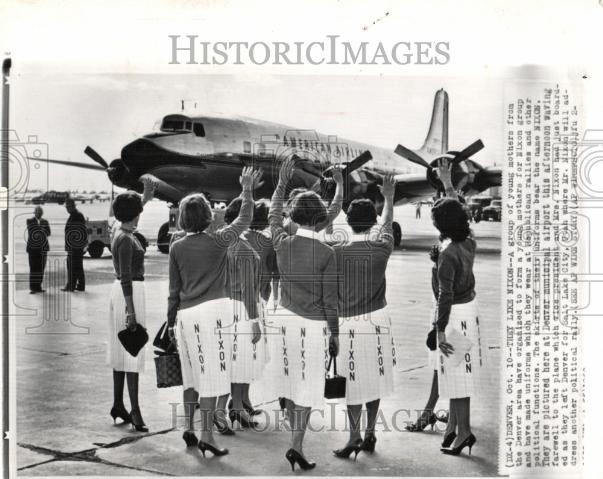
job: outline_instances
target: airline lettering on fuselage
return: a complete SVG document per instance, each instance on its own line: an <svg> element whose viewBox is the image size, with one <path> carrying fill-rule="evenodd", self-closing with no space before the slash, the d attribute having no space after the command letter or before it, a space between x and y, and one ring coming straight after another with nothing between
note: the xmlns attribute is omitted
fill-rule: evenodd
<svg viewBox="0 0 603 479"><path fill-rule="evenodd" d="M363 152L357 148L351 148L346 145L333 144L328 142L324 142L293 137L287 137L286 134L283 138L283 145L303 149L309 151L315 151L329 155L333 155L336 157L344 156L348 158L350 157L354 158L360 155Z"/></svg>

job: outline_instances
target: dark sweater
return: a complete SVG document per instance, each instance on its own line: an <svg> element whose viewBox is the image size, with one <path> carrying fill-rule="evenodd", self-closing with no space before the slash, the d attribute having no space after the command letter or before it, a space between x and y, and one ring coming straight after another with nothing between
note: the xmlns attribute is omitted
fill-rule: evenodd
<svg viewBox="0 0 603 479"><path fill-rule="evenodd" d="M386 269L389 258L394 248L394 239L390 228L381 228L380 232L376 238L369 240L362 234L353 235L350 241L333 245L337 256L339 300L339 315L345 317L364 315L383 308L387 305L386 298Z"/></svg>
<svg viewBox="0 0 603 479"><path fill-rule="evenodd" d="M242 204L238 218L231 224L214 233L204 233L188 234L172 243L169 255L169 292L167 317L169 326L174 326L178 309L191 307L204 302L217 299L230 297L228 281L228 249L236 244L239 240L239 235L247 229L251 222L253 211L253 204L252 191L245 191L241 194Z"/></svg>
<svg viewBox="0 0 603 479"><path fill-rule="evenodd" d="M258 231L251 230L246 233L246 238L250 245L259 256L260 260L260 283L259 292L260 296L264 301L268 301L272 291L273 282L278 283L279 276L275 251L270 236L264 234Z"/></svg>
<svg viewBox="0 0 603 479"><path fill-rule="evenodd" d="M295 235L288 235L283 226L283 199L285 192L280 182L273 196L269 217L272 239L277 259L281 288L280 305L298 315L310 320L326 321L332 335L338 335L337 292L337 268L335 252L331 247L319 241L316 237L316 233L300 228Z"/></svg>
<svg viewBox="0 0 603 479"><path fill-rule="evenodd" d="M112 257L117 279L120 280L124 296L132 296L132 280L142 280L144 277L144 258L145 252L140 243L133 233L122 229L118 229L113 238L111 244Z"/></svg>
<svg viewBox="0 0 603 479"><path fill-rule="evenodd" d="M432 288L437 299L438 317L436 324L439 331L444 331L448 323L452 305L468 303L475 298L475 280L473 272L473 268L476 246L475 239L468 238L463 241L457 242L451 242L439 253L437 264L432 271Z"/></svg>

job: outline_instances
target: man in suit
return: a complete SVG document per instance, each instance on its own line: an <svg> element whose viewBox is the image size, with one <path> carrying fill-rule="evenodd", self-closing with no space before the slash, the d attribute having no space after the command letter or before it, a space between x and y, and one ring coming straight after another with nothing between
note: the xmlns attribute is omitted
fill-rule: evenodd
<svg viewBox="0 0 603 479"><path fill-rule="evenodd" d="M27 229L28 235L26 249L29 257L30 277L30 294L34 294L40 292L44 292L41 286L43 279L46 264L47 252L49 250L48 237L51 233L48 221L42 218L43 214L43 208L37 205L34 210L34 217L27 219Z"/></svg>
<svg viewBox="0 0 603 479"><path fill-rule="evenodd" d="M72 198L68 198L65 202L65 206L69 216L65 228L65 249L68 253L67 260L67 274L68 278L66 286L61 291L85 291L85 278L83 264L83 254L88 242L86 220L82 213L75 207L75 202Z"/></svg>

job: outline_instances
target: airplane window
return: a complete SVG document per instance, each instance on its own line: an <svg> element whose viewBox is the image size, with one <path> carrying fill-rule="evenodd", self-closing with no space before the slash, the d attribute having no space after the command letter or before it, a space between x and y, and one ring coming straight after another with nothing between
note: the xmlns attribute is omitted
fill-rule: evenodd
<svg viewBox="0 0 603 479"><path fill-rule="evenodd" d="M200 123L194 123L193 128L193 130L196 136L201 137L205 137L205 133L203 125Z"/></svg>
<svg viewBox="0 0 603 479"><path fill-rule="evenodd" d="M184 128L184 122L181 120L177 120L167 119L163 121L162 125L161 130L166 131L172 131L183 130Z"/></svg>

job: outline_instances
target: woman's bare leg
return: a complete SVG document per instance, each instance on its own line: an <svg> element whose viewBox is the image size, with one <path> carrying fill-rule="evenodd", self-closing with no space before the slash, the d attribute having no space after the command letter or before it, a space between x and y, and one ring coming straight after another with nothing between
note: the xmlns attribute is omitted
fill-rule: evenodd
<svg viewBox="0 0 603 479"><path fill-rule="evenodd" d="M185 412L187 416L187 422L185 426L185 431L194 431L194 419L195 407L198 400L198 396L197 391L193 388L188 388L183 391L183 400Z"/></svg>
<svg viewBox="0 0 603 479"><path fill-rule="evenodd" d="M373 434L374 436L375 430L375 426L380 404L380 399L379 399L366 403L367 409L367 421L366 434Z"/></svg>
<svg viewBox="0 0 603 479"><path fill-rule="evenodd" d="M201 426L201 441L207 443L211 444L217 447L214 441L213 432L213 420L216 409L216 397L199 397Z"/></svg>
<svg viewBox="0 0 603 479"><path fill-rule="evenodd" d="M454 399L455 405L457 426L458 430L457 437L451 447L456 447L466 439L471 434L470 419L470 400L469 396L464 398L460 398Z"/></svg>

